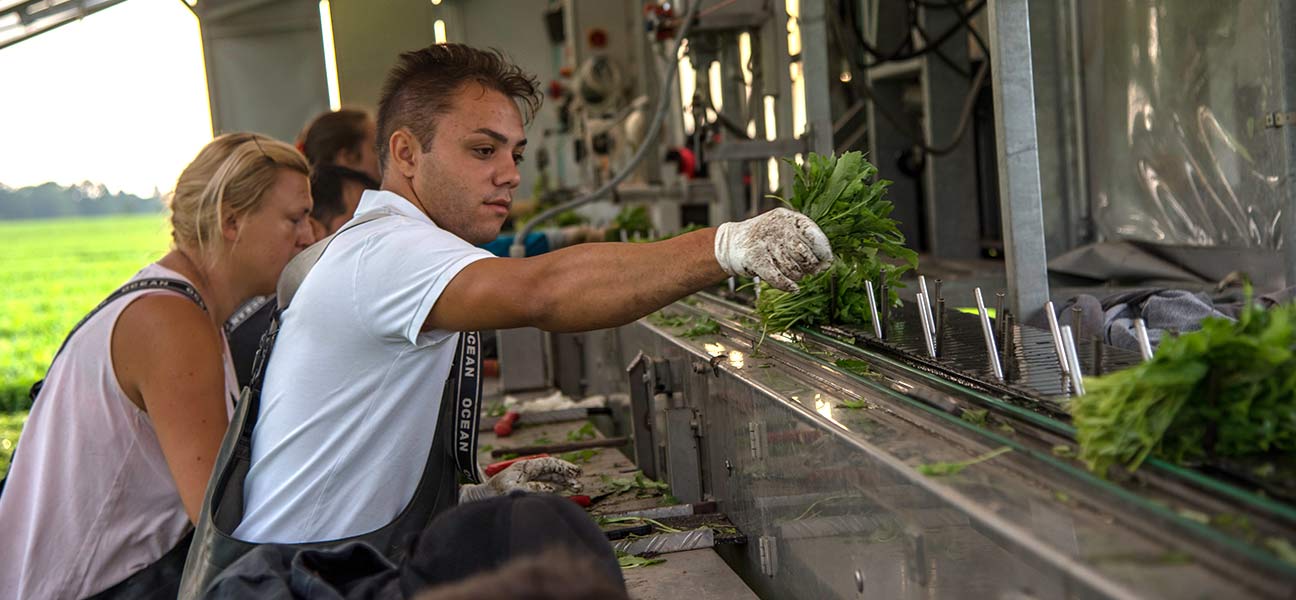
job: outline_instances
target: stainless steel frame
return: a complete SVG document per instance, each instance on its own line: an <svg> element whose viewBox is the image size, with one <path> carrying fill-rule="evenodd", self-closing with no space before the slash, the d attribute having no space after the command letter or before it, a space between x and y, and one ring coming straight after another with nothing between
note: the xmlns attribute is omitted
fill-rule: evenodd
<svg viewBox="0 0 1296 600"><path fill-rule="evenodd" d="M1185 516L1214 502L1189 488L1142 482L1142 495L1159 488L1166 494L1147 499L1096 477L1026 440L1031 419L973 424L958 416L977 392L914 372L907 376L880 361L871 375L859 376L835 364L842 346L807 338L768 337L756 353L753 346L761 338L744 310L712 297L697 297L668 310L717 320L721 334L688 340L646 320L614 330L616 355L627 363L669 365L671 394L658 394L648 421L685 434L682 448L667 442L657 477L674 482L696 479L702 498L714 499L752 544L716 549L761 597L838 598L1001 598L1288 597L1296 591L1296 569L1265 558ZM949 477L925 476L917 465L968 459L1004 446L1013 451ZM679 464L689 473L671 473ZM696 449L697 463L685 455Z"/></svg>

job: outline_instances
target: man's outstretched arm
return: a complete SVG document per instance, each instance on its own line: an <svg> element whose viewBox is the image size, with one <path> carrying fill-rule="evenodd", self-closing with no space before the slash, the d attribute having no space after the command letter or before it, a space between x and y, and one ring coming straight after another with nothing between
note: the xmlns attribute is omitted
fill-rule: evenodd
<svg viewBox="0 0 1296 600"><path fill-rule="evenodd" d="M532 326L551 331L580 331L618 326L644 316L680 298L723 280L728 274L754 275L783 288L793 287L795 280L828 267L832 254L823 233L805 217L782 208L742 222L723 225L720 229L705 229L660 242L637 244L624 243L586 244L526 259L483 259L464 268L446 287L425 322L424 329L459 331Z"/></svg>

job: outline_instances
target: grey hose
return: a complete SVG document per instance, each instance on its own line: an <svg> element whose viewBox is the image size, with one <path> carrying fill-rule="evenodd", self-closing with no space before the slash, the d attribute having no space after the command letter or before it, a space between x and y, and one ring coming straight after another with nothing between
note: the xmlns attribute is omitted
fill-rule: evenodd
<svg viewBox="0 0 1296 600"><path fill-rule="evenodd" d="M630 175L646 155L660 131L666 113L670 105L670 94L673 90L679 63L678 51L702 2L698 0L693 0L681 26L674 39L674 51L676 60L672 61L668 76L664 82L659 98L656 112L640 147L632 157L629 162L615 177L593 192L543 211L530 220L517 231L509 252L510 257L520 258L526 256L526 238L534 227L557 215L605 196Z"/></svg>

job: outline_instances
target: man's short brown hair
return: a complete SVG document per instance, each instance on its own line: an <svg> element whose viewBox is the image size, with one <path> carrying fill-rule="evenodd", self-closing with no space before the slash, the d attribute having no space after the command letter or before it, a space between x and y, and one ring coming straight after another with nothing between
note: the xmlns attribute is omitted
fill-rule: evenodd
<svg viewBox="0 0 1296 600"><path fill-rule="evenodd" d="M392 134L400 128L407 128L419 141L424 151L430 146L435 130L436 118L450 111L454 96L464 84L475 83L504 94L516 102L523 114L524 122L529 122L541 105L542 98L536 78L510 62L496 49L483 50L456 43L445 43L403 53L387 76L380 98L377 121L377 147L382 168L386 167L390 152L389 141Z"/></svg>

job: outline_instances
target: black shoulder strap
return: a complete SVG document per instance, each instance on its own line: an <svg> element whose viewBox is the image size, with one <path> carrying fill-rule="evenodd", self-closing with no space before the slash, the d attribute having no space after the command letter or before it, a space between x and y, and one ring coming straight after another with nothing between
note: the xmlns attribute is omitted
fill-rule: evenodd
<svg viewBox="0 0 1296 600"><path fill-rule="evenodd" d="M480 366L480 331L466 331L461 333L450 375L441 402L454 402L454 440L452 444L455 462L462 479L470 483L482 483L481 474L477 460L477 440L482 382Z"/></svg>
<svg viewBox="0 0 1296 600"><path fill-rule="evenodd" d="M116 290L80 320L73 328L63 342L59 349L51 359L51 366L54 359L59 356L70 340L81 327L104 308L123 296L139 291L150 289L165 289L179 293L187 297L205 312L208 310L198 292L189 284L181 280L168 278L146 278L129 282Z"/></svg>
<svg viewBox="0 0 1296 600"><path fill-rule="evenodd" d="M149 289L165 289L177 292L187 297L206 312L207 308L198 292L189 284L180 280L168 278L148 278L131 281L117 289L79 321L68 334L51 360L45 376L52 367L54 360L60 355L76 332L94 316L110 304L128 294ZM29 398L31 402L35 402L42 389L45 377L31 385L29 392ZM7 474L0 481L0 493L3 493L7 478ZM16 454L16 444L10 456L10 467Z"/></svg>

